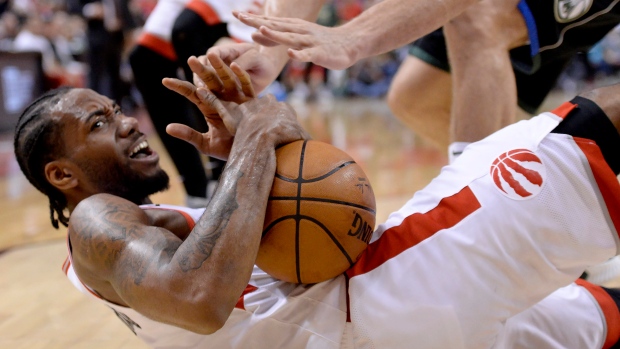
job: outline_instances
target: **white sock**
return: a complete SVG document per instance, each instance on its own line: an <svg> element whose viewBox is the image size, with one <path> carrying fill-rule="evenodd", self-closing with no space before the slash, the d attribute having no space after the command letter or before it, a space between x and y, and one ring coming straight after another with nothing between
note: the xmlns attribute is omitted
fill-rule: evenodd
<svg viewBox="0 0 620 349"><path fill-rule="evenodd" d="M454 142L449 145L448 151L449 163L450 164L451 164L461 155L463 151L471 142Z"/></svg>

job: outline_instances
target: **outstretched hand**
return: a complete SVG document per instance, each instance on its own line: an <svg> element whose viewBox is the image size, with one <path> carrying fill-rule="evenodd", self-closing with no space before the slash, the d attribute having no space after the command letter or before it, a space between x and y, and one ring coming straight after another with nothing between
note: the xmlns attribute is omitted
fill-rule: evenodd
<svg viewBox="0 0 620 349"><path fill-rule="evenodd" d="M174 123L167 126L166 132L172 136L188 142L193 145L200 151L210 156L225 160L228 156L234 137L235 129L225 124L231 120L223 120L218 112L214 101L219 99L237 104L243 103L255 97L255 93L252 87L249 75L235 64L229 67L217 56L212 55L209 66L203 64L195 57L189 58L188 63L194 74L195 85L188 82L172 78L165 78L162 82L167 88L185 97L197 106L204 116L209 127L209 132L201 133L186 125Z"/></svg>
<svg viewBox="0 0 620 349"><path fill-rule="evenodd" d="M290 58L305 62L311 62L329 69L341 70L352 66L357 60L358 53L354 48L355 42L350 34L339 27L326 27L300 19L273 17L233 11L233 15L245 24L258 29L252 36L254 41L262 45L268 46L283 45L288 47L288 54Z"/></svg>
<svg viewBox="0 0 620 349"><path fill-rule="evenodd" d="M234 43L211 47L206 55L198 57L202 63L206 65L212 65L210 57L212 55L219 57L224 63L231 66L236 65L250 75L252 85L255 91L260 92L263 90L277 78L288 58L284 56L284 58L271 56L259 51L260 46L254 43Z"/></svg>

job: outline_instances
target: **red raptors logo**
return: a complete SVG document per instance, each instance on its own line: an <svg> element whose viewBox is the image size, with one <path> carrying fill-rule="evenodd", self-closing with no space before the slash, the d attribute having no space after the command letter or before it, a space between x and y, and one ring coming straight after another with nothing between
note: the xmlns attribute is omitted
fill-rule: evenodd
<svg viewBox="0 0 620 349"><path fill-rule="evenodd" d="M526 149L515 149L502 154L495 160L491 166L490 171L491 177L496 186L500 191L511 199L520 200L532 198L541 191L546 175L545 167L540 158L531 151Z"/></svg>

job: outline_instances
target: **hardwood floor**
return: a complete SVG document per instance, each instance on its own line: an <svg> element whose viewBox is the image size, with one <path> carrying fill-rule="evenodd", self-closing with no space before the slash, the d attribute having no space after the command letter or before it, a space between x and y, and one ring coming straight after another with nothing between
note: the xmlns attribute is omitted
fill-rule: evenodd
<svg viewBox="0 0 620 349"><path fill-rule="evenodd" d="M137 349L146 348L109 309L88 299L72 287L60 269L66 256L65 229L55 230L51 227L47 199L30 185L21 173L12 155L12 135L0 137L0 221L3 225L0 243L0 275L0 348L25 349L64 349L68 348ZM299 118L315 139L331 143L348 152L365 170L373 185L378 207L377 222L381 222L435 176L447 160L445 154L429 146L394 119L383 100L339 100L330 105L297 105ZM162 156L162 165L172 176L170 191L153 196L153 202L183 205L185 195L180 181L152 128L143 112L137 115L153 146Z"/></svg>

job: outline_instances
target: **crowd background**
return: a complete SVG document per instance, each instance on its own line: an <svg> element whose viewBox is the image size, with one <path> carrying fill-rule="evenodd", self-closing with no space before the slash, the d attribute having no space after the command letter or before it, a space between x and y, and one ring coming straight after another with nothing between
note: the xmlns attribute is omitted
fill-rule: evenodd
<svg viewBox="0 0 620 349"><path fill-rule="evenodd" d="M4 105L11 104L14 113L30 101L25 98L18 104L18 93L11 93L10 89L18 89L22 75L12 72L10 61L1 58L16 52L39 52L42 76L40 89L32 94L64 85L89 87L116 100L129 114L133 109L141 106L141 97L134 85L127 57L147 17L154 7L157 0L0 0L0 77L2 81L2 94ZM268 90L282 100L306 101L358 96L373 98L381 98L387 93L389 85L401 62L407 56L407 46L380 56L363 60L344 71L330 71L315 65L296 62L290 62L278 79ZM558 82L558 89L573 95L587 85L603 79L615 78L620 72L620 29L616 28L587 54L577 55ZM334 26L344 23L374 4L378 0L329 0L322 10L318 22L323 25Z"/></svg>

